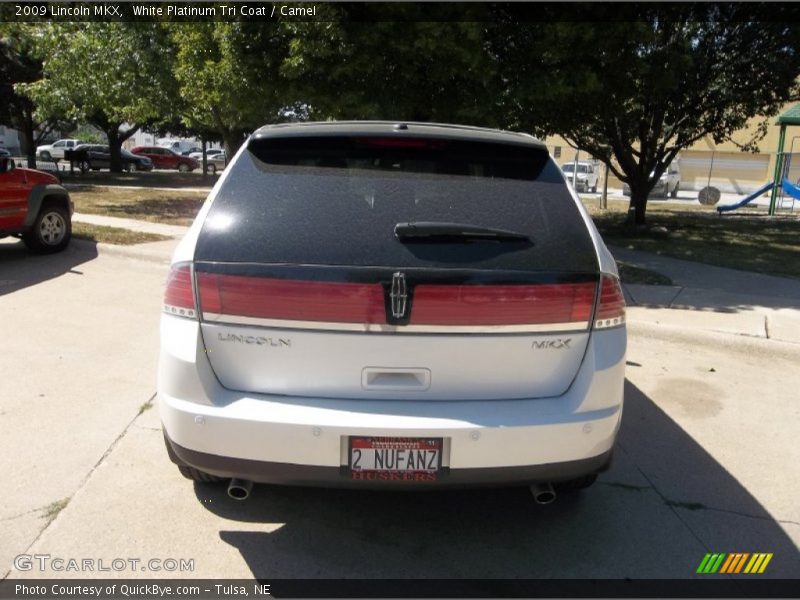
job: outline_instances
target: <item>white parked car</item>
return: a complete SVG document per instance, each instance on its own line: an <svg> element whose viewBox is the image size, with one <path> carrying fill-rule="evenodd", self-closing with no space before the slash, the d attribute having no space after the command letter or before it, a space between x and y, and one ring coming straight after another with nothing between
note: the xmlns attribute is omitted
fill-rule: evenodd
<svg viewBox="0 0 800 600"><path fill-rule="evenodd" d="M39 159L46 161L55 161L62 160L64 157L65 150L70 150L83 143L79 140L75 139L62 139L53 143L53 144L38 146L36 150L36 154Z"/></svg>
<svg viewBox="0 0 800 600"><path fill-rule="evenodd" d="M585 162L579 161L576 169L576 162L562 164L561 168L568 183L572 184L575 189L580 192L589 192L596 193L598 185L599 175L598 170L595 164L591 162Z"/></svg>
<svg viewBox="0 0 800 600"><path fill-rule="evenodd" d="M211 157L217 154L223 153L225 151L220 148L213 149L206 149L206 156L210 158ZM202 151L197 152L191 152L188 156L202 162L203 155Z"/></svg>
<svg viewBox="0 0 800 600"><path fill-rule="evenodd" d="M670 164L654 185L650 195L656 197L665 197L677 198L681 176L679 162L676 160ZM630 195L630 188L627 184L623 184L623 193L626 197Z"/></svg>
<svg viewBox="0 0 800 600"><path fill-rule="evenodd" d="M169 456L185 477L198 481L227 481L230 497L246 499L254 482L314 485L404 488L462 485L530 485L539 503L553 501L556 489L572 490L589 486L610 461L622 413L626 344L625 305L614 261L582 205L541 142L525 134L450 125L378 122L268 125L255 132L231 161L173 256L163 304L157 397Z"/></svg>
<svg viewBox="0 0 800 600"><path fill-rule="evenodd" d="M213 175L225 169L227 165L227 159L225 151L220 149L215 149L206 151L207 168L209 173ZM202 164L202 152L196 152L189 155L192 159L193 158Z"/></svg>

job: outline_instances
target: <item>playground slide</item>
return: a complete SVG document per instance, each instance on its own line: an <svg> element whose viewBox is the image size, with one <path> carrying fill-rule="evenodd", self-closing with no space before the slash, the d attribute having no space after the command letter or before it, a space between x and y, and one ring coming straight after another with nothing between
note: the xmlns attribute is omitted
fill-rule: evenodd
<svg viewBox="0 0 800 600"><path fill-rule="evenodd" d="M717 210L720 214L724 212L732 211L742 207L748 204L766 192L772 189L773 185L773 182L769 182L748 196L747 196L735 204L719 206ZM800 190L798 190L798 194L800 194Z"/></svg>
<svg viewBox="0 0 800 600"><path fill-rule="evenodd" d="M791 183L788 179L784 179L782 183L782 188L784 193L796 199L800 199L800 187Z"/></svg>

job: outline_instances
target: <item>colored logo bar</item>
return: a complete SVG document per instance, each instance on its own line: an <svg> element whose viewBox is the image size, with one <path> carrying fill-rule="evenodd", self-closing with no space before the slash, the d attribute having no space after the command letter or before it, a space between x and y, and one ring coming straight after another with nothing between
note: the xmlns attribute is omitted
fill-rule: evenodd
<svg viewBox="0 0 800 600"><path fill-rule="evenodd" d="M773 557L773 553L707 553L704 557L697 569L696 573L701 574L759 574L764 573L767 566Z"/></svg>

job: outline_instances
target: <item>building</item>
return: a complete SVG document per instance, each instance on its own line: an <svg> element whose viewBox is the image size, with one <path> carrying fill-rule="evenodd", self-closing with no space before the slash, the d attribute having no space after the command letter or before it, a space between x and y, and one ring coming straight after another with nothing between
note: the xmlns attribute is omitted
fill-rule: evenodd
<svg viewBox="0 0 800 600"><path fill-rule="evenodd" d="M766 136L758 143L759 153L743 152L739 145L748 141L758 125L765 120L762 116L751 120L747 127L732 136L732 141L715 144L711 138L704 138L682 152L678 158L681 169L681 190L698 191L708 185L715 187L724 192L743 194L751 193L773 179L780 129L775 116L768 119L769 126ZM797 135L787 135L785 147L788 178L793 181L800 179L800 130ZM576 151L560 136L550 136L544 140L552 156L561 164L574 160ZM613 174L609 174L609 188L621 188L622 184ZM780 115L791 109L800 110L800 105L788 104L781 110ZM581 151L581 160L587 160L587 154Z"/></svg>
<svg viewBox="0 0 800 600"><path fill-rule="evenodd" d="M6 126L0 125L0 148L4 148L16 156L21 154L21 149L20 136L17 131Z"/></svg>

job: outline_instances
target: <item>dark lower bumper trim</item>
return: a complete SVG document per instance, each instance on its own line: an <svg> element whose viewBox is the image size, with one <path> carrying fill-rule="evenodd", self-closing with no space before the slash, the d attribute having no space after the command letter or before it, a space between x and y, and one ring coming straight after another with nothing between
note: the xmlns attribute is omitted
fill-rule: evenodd
<svg viewBox="0 0 800 600"><path fill-rule="evenodd" d="M326 467L259 461L221 456L199 452L182 447L165 436L170 457L176 464L188 465L218 477L247 479L259 483L308 486L374 488L404 488L479 487L498 487L524 485L536 482L554 482L572 479L606 470L610 464L613 450L588 459L567 462L537 465L490 468L458 469L447 469L434 481L397 481L377 479L349 479L346 467Z"/></svg>

